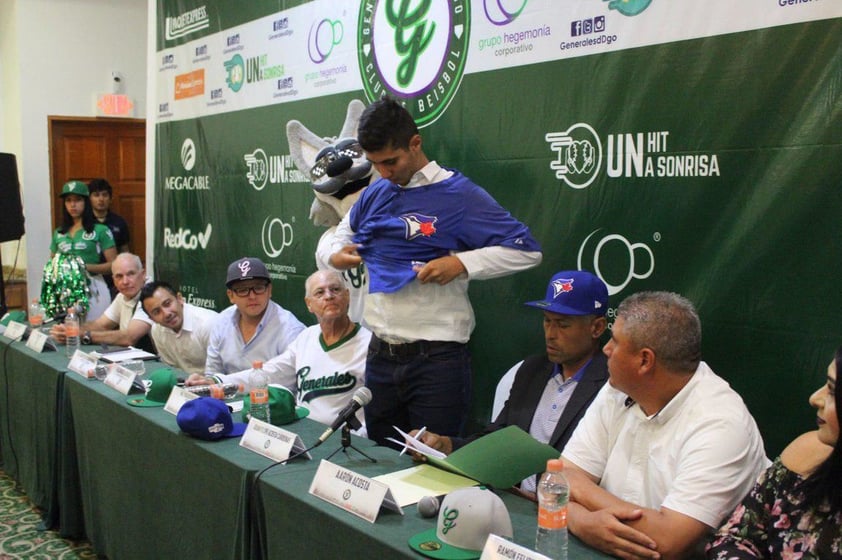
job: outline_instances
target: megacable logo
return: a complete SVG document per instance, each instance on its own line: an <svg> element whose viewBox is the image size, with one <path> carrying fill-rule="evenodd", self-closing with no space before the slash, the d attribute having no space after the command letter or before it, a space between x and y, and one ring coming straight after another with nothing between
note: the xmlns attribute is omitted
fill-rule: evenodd
<svg viewBox="0 0 842 560"><path fill-rule="evenodd" d="M196 159L196 148L194 143L191 138L186 138L182 145L180 153L182 166L187 171L191 171L195 165Z"/></svg>
<svg viewBox="0 0 842 560"><path fill-rule="evenodd" d="M470 27L470 2L466 0L449 0L445 2L413 2L409 0L362 0L358 20L358 58L365 94L370 101L378 99L387 93L402 101L413 116L419 127L427 126L441 116L452 100L461 82L467 57Z"/></svg>
<svg viewBox="0 0 842 560"><path fill-rule="evenodd" d="M181 175L167 176L164 180L164 188L168 190L210 190L210 177L207 175L195 175L188 173L195 168L197 160L197 150L195 144L191 138L186 138L182 145L179 153L181 164L187 174Z"/></svg>

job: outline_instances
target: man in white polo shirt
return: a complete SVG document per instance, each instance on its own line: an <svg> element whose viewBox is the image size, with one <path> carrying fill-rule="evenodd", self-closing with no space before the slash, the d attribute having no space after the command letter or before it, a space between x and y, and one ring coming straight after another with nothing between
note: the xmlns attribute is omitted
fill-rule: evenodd
<svg viewBox="0 0 842 560"><path fill-rule="evenodd" d="M692 303L678 294L663 292L642 292L625 299L620 305L604 352L608 358L609 383L599 392L562 453L570 486L569 528L572 533L596 549L625 558L688 558L704 537L742 500L759 474L768 464L757 425L739 395L701 360L701 324Z"/></svg>
<svg viewBox="0 0 842 560"><path fill-rule="evenodd" d="M140 291L146 280L144 268L139 256L129 253L120 253L112 262L111 266L114 283L119 292L104 313L97 319L83 326L82 344L107 344L139 347L149 351L153 350L149 334L153 323L138 303ZM64 324L57 324L51 330L50 335L60 343L66 342Z"/></svg>

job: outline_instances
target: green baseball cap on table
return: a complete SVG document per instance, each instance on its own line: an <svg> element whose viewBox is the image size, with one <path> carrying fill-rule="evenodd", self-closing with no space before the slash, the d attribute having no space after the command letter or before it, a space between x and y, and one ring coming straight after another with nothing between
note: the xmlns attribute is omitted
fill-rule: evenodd
<svg viewBox="0 0 842 560"><path fill-rule="evenodd" d="M87 185L81 181L75 180L73 181L69 181L63 185L61 195L59 195L63 197L72 194L80 196L89 197L89 191Z"/></svg>
<svg viewBox="0 0 842 560"><path fill-rule="evenodd" d="M273 425L280 426L308 416L310 411L305 407L296 406L296 401L295 397L291 391L285 387L273 386L269 386L269 398L270 420ZM249 395L247 393L243 400L242 419L245 423L249 421L250 402Z"/></svg>
<svg viewBox="0 0 842 560"><path fill-rule="evenodd" d="M127 398L126 402L130 405L138 407L163 407L168 399L173 387L177 386L177 377L174 371L163 368L155 371L149 377L151 384L145 396L131 396Z"/></svg>

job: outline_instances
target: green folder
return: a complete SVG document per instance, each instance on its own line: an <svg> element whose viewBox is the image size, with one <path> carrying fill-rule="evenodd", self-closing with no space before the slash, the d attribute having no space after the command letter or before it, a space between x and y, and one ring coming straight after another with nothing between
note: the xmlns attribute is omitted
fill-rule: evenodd
<svg viewBox="0 0 842 560"><path fill-rule="evenodd" d="M534 474L544 472L547 460L560 458L560 452L551 446L539 442L517 426L510 426L483 436L442 459L427 456L427 461L431 464L448 471L453 472L499 489L508 488Z"/></svg>

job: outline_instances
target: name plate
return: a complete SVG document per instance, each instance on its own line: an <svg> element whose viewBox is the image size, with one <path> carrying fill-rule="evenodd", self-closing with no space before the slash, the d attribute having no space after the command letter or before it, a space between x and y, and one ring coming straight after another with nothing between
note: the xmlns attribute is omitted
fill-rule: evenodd
<svg viewBox="0 0 842 560"><path fill-rule="evenodd" d="M10 321L6 327L3 335L13 341L19 341L25 333L27 328L24 324L14 321Z"/></svg>
<svg viewBox="0 0 842 560"><path fill-rule="evenodd" d="M307 449L297 434L275 426L259 419L251 418L240 441L241 446L277 462L285 461L291 456L292 452L298 453ZM308 459L312 458L310 453L304 454Z"/></svg>
<svg viewBox="0 0 842 560"><path fill-rule="evenodd" d="M483 549L480 560L553 560L546 556L531 550L523 546L515 544L500 536L494 534L490 534Z"/></svg>
<svg viewBox="0 0 842 560"><path fill-rule="evenodd" d="M105 384L115 389L124 395L128 395L132 386L136 374L137 373L118 364L112 364L108 373L104 381Z"/></svg>
<svg viewBox="0 0 842 560"><path fill-rule="evenodd" d="M381 507L396 511L403 515L403 510L397 503L387 485L351 471L323 459L320 464L309 489L309 493L315 496L368 521L374 523Z"/></svg>
<svg viewBox="0 0 842 560"><path fill-rule="evenodd" d="M182 387L174 386L163 409L176 416L180 409L187 401L199 398L199 395L196 394L187 390Z"/></svg>
<svg viewBox="0 0 842 560"><path fill-rule="evenodd" d="M97 358L80 350L77 349L71 358L68 368L69 370L89 379L94 377L94 369L97 364Z"/></svg>
<svg viewBox="0 0 842 560"><path fill-rule="evenodd" d="M38 353L42 353L45 345L47 342L49 336L37 329L33 329L30 333L26 346Z"/></svg>

